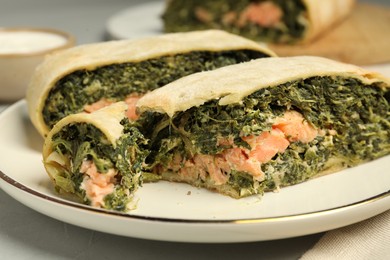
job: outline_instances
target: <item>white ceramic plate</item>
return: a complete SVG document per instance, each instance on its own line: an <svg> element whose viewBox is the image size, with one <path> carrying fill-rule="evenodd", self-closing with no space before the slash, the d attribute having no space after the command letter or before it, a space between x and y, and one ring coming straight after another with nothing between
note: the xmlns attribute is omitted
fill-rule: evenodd
<svg viewBox="0 0 390 260"><path fill-rule="evenodd" d="M129 39L134 38L151 36L163 33L163 30L161 16L163 12L164 8L165 1L160 1L156 2L151 2L143 3L121 11L113 16L107 21L106 28L108 35L113 39Z"/></svg>
<svg viewBox="0 0 390 260"><path fill-rule="evenodd" d="M162 182L144 185L137 194L139 199L137 209L126 214L101 210L79 204L58 196L54 190L44 170L41 160L42 139L31 124L28 118L25 101L20 101L0 114L0 187L18 201L42 213L65 222L94 230L132 237L171 241L200 242L239 242L278 239L317 233L351 224L368 218L390 209L390 180L389 176L390 156L360 166L283 189L277 193L267 193L261 198L255 196L237 200L183 184L177 184Z"/></svg>

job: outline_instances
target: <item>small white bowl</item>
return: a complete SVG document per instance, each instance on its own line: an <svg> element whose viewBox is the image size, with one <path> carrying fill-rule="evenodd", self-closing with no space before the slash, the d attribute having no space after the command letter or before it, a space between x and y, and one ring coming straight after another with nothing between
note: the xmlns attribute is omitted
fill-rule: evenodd
<svg viewBox="0 0 390 260"><path fill-rule="evenodd" d="M17 100L25 97L25 93L31 77L38 64L41 63L46 55L55 51L68 48L75 45L75 40L73 36L67 33L53 29L39 28L0 28L0 102L8 102Z"/></svg>

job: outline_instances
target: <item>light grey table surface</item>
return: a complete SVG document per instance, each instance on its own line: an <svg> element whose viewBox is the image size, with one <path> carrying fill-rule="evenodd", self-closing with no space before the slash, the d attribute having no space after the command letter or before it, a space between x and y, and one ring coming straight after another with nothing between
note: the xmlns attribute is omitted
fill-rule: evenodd
<svg viewBox="0 0 390 260"><path fill-rule="evenodd" d="M55 220L39 213L19 203L0 189L0 259L51 259L143 259L239 259L243 258L256 259L297 259L308 249L318 241L322 234L317 234L295 238L271 241L231 244L202 244L180 243L153 241L111 235L78 227ZM0 27L19 26L29 26L57 28L72 33L77 38L77 44L81 44L106 40L106 33L105 28L107 19L124 9L147 1L137 0L16 0L0 0ZM364 0L368 2L390 5L390 0ZM3 108L8 105L3 103L0 107L0 113Z"/></svg>

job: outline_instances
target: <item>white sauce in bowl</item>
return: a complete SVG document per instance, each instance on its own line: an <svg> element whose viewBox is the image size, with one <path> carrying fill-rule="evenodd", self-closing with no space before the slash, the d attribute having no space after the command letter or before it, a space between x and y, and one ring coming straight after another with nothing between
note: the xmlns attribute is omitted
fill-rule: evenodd
<svg viewBox="0 0 390 260"><path fill-rule="evenodd" d="M34 53L62 46L62 45L66 44L66 39L64 36L53 34L49 32L29 31L0 31L0 54L15 54Z"/></svg>

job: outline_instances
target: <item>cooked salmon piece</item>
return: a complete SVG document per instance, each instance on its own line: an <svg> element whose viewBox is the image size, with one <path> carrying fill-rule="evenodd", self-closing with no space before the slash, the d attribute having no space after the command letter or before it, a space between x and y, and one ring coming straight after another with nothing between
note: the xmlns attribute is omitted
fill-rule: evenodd
<svg viewBox="0 0 390 260"><path fill-rule="evenodd" d="M254 158L261 163L265 163L269 161L278 153L283 153L289 145L290 143L286 138L284 133L280 130L276 128L268 132L264 132L258 136L250 136L242 139L250 145L252 149L249 154L249 156Z"/></svg>
<svg viewBox="0 0 390 260"><path fill-rule="evenodd" d="M136 94L131 94L124 100L125 102L128 106L127 113L126 113L128 118L133 121L138 119L139 117L136 113L136 105L137 101L143 96ZM86 105L84 107L84 112L91 113L104 107L111 105L115 101L108 100L104 98L92 104Z"/></svg>
<svg viewBox="0 0 390 260"><path fill-rule="evenodd" d="M98 101L91 104L85 105L83 108L85 112L90 113L91 113L100 109L107 106L111 105L113 102L104 98Z"/></svg>
<svg viewBox="0 0 390 260"><path fill-rule="evenodd" d="M84 160L80 168L80 172L85 174L82 184L81 183L81 188L85 190L87 198L90 200L92 206L100 207L104 207L104 197L114 191L115 181L116 183L115 175L118 173L113 169L108 170L106 173L102 173L98 172L97 168L93 161L88 160Z"/></svg>
<svg viewBox="0 0 390 260"><path fill-rule="evenodd" d="M257 180L264 180L264 174L262 170L261 169L261 162L260 162L254 158L249 156L250 151L246 149L239 147L234 148L228 149L223 152L223 156L224 156L227 162L229 162L231 169L239 171L246 172L251 175ZM230 172L231 170L227 171Z"/></svg>
<svg viewBox="0 0 390 260"><path fill-rule="evenodd" d="M213 18L212 14L208 11L205 9L201 7L196 7L194 11L195 11L195 15L197 18L198 19L204 23L207 23L212 22Z"/></svg>
<svg viewBox="0 0 390 260"><path fill-rule="evenodd" d="M277 128L281 130L285 134L287 138L290 142L295 142L300 141L304 143L307 143L313 140L318 134L318 130L311 126L307 120L305 120L303 116L298 112L293 110L288 110L284 115L284 116L277 119L272 128Z"/></svg>
<svg viewBox="0 0 390 260"><path fill-rule="evenodd" d="M206 173L208 173L210 177L214 182L215 185L220 185L225 183L228 181L228 177L224 171L223 166L226 163L223 158L215 156L209 155L204 155L201 154L194 156L194 163L197 168L201 169L202 173L201 175L206 176Z"/></svg>
<svg viewBox="0 0 390 260"><path fill-rule="evenodd" d="M135 94L130 94L125 100L125 102L128 106L127 113L126 113L128 118L131 120L137 120L139 117L136 112L136 105L137 101L141 98L141 95Z"/></svg>
<svg viewBox="0 0 390 260"><path fill-rule="evenodd" d="M282 9L277 5L271 1L266 1L258 3L252 3L248 5L240 15L238 25L242 27L246 25L249 22L259 25L266 28L269 27L273 27L278 24L281 20L283 13Z"/></svg>

